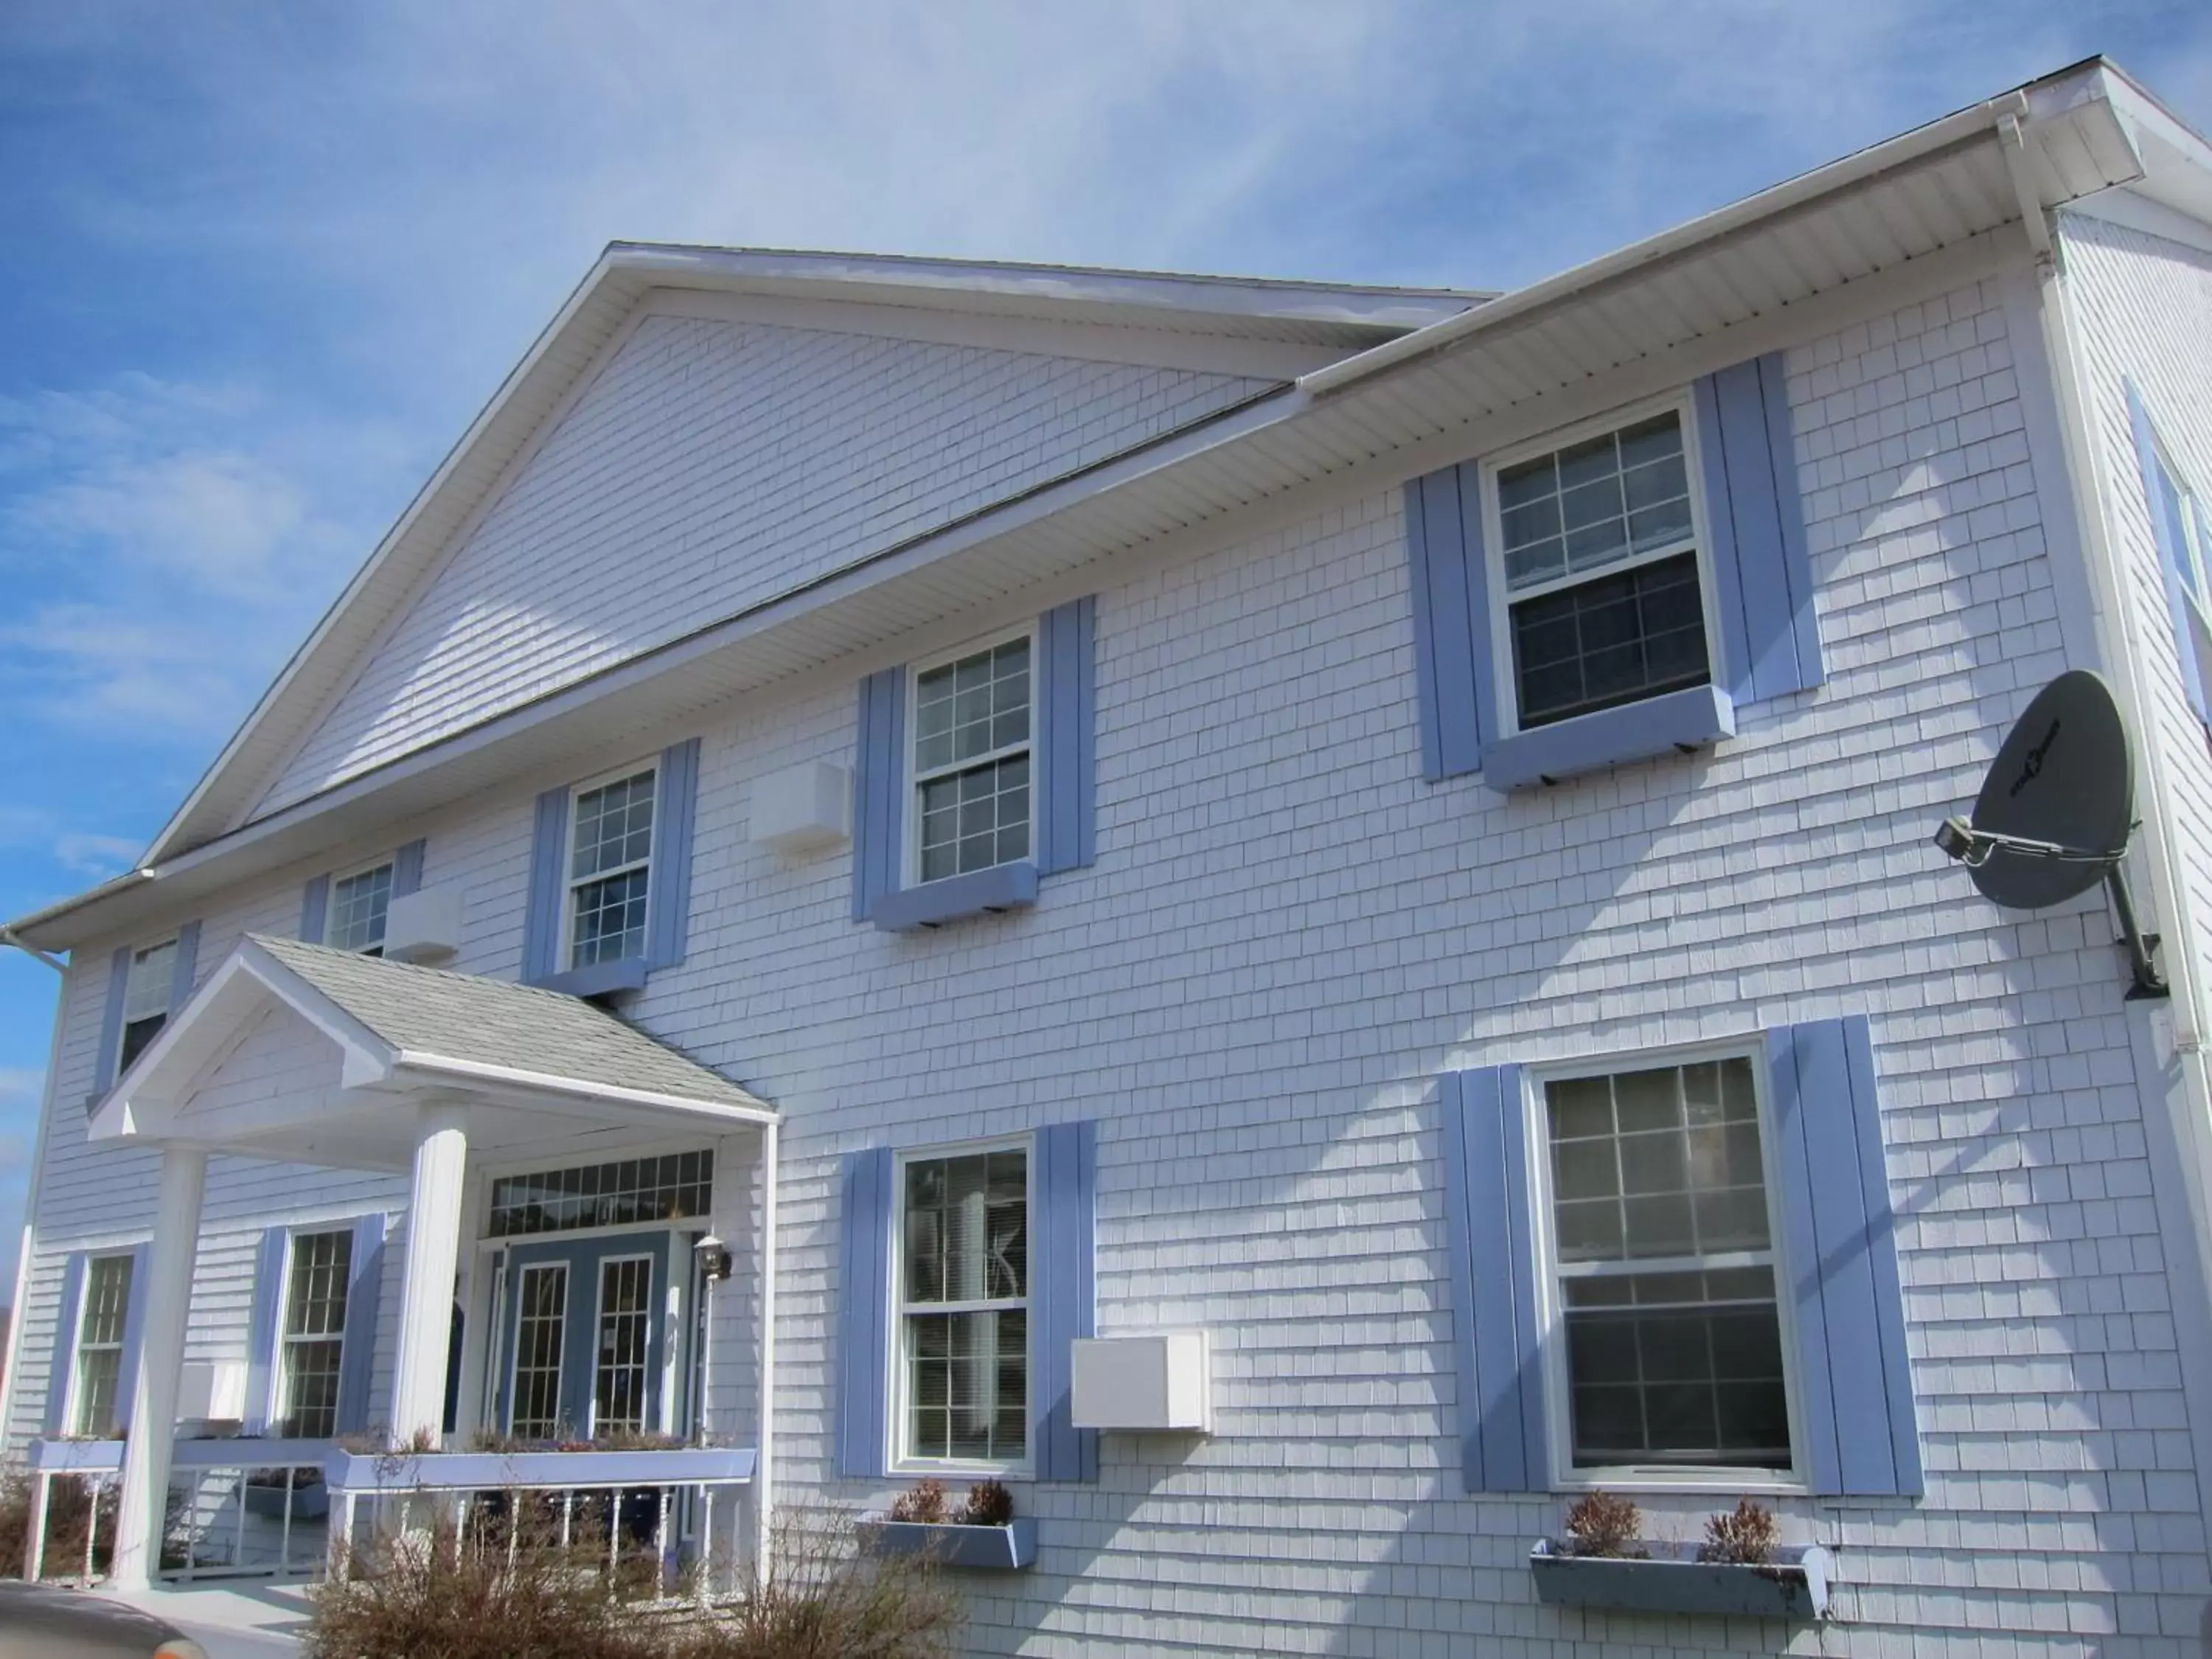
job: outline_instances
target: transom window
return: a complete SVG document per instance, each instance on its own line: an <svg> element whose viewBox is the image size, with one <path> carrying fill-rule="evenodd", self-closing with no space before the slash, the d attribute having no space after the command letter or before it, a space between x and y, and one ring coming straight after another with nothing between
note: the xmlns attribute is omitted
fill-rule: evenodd
<svg viewBox="0 0 2212 1659"><path fill-rule="evenodd" d="M898 1292L902 1399L897 1454L902 1462L1018 1465L1027 1457L1027 1280L1028 1155L1025 1147L1011 1147L951 1156L908 1158L902 1167Z"/></svg>
<svg viewBox="0 0 2212 1659"><path fill-rule="evenodd" d="M647 767L631 775L579 790L574 797L567 910L568 966L578 968L642 956L645 950L657 769Z"/></svg>
<svg viewBox="0 0 2212 1659"><path fill-rule="evenodd" d="M293 1238L281 1344L279 1419L283 1435L308 1438L326 1438L336 1433L344 1323L352 1240L349 1231L299 1234Z"/></svg>
<svg viewBox="0 0 2212 1659"><path fill-rule="evenodd" d="M134 1263L130 1255L94 1257L87 1264L77 1338L76 1390L70 1431L79 1436L105 1437L116 1430L120 1403L118 1397Z"/></svg>
<svg viewBox="0 0 2212 1659"><path fill-rule="evenodd" d="M590 1227L679 1220L707 1214L711 1198L713 1153L702 1151L500 1178L493 1182L489 1231L494 1238Z"/></svg>
<svg viewBox="0 0 2212 1659"><path fill-rule="evenodd" d="M1549 1153L1547 1266L1562 1349L1553 1362L1567 1407L1572 1470L1752 1469L1786 1475L1792 1467L1785 1367L1754 1066L1747 1055L1549 1081L1541 1089L1541 1127Z"/></svg>
<svg viewBox="0 0 2212 1659"><path fill-rule="evenodd" d="M381 957L393 878L393 866L388 861L339 878L332 884L325 942L336 948Z"/></svg>
<svg viewBox="0 0 2212 1659"><path fill-rule="evenodd" d="M173 995L177 944L173 939L136 951L131 960L126 979L118 1071L125 1072L159 1034L167 1018Z"/></svg>
<svg viewBox="0 0 2212 1659"><path fill-rule="evenodd" d="M1031 843L1031 641L1026 635L918 672L915 684L914 756L918 880L927 882L1028 858Z"/></svg>
<svg viewBox="0 0 2212 1659"><path fill-rule="evenodd" d="M1499 567L1507 599L1504 626L1521 730L1710 681L1698 538L1683 408L1675 406L1491 471Z"/></svg>

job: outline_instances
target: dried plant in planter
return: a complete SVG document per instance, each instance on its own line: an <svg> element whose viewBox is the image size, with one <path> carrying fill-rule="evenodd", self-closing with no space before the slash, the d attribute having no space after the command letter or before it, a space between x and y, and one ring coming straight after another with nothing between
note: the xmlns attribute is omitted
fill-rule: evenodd
<svg viewBox="0 0 2212 1659"><path fill-rule="evenodd" d="M995 1527L1007 1525L1013 1517L1013 1503L1011 1492L1000 1481L987 1480L975 1484L969 1491L964 1506L957 1518L960 1524Z"/></svg>
<svg viewBox="0 0 2212 1659"><path fill-rule="evenodd" d="M1770 1510L1749 1498L1743 1498L1731 1513L1715 1514L1706 1521L1705 1542L1697 1554L1699 1561L1756 1565L1770 1563L1779 1544L1778 1526Z"/></svg>
<svg viewBox="0 0 2212 1659"><path fill-rule="evenodd" d="M896 1522L937 1524L947 1521L946 1494L943 1485L935 1479L926 1479L895 1500L890 1513Z"/></svg>
<svg viewBox="0 0 2212 1659"><path fill-rule="evenodd" d="M1632 1499L1600 1491L1591 1491L1575 1503L1567 1512L1565 1526L1570 1553L1582 1557L1640 1557L1646 1553L1638 1540L1643 1522L1639 1508Z"/></svg>

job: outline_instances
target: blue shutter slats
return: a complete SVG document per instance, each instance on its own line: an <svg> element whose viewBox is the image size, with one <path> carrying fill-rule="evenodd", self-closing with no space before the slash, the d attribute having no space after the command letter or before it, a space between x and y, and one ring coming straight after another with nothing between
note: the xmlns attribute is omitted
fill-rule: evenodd
<svg viewBox="0 0 2212 1659"><path fill-rule="evenodd" d="M120 1048L124 1010L132 952L126 947L117 949L112 955L106 1002L102 1017L94 1080L95 1087L88 1104L94 1104L116 1079Z"/></svg>
<svg viewBox="0 0 2212 1659"><path fill-rule="evenodd" d="M2203 664L2196 647L2195 631L2185 585L2190 578L2184 527L2175 517L2179 502L2165 481L2166 471L2148 411L2135 386L2125 388L2141 480L2160 562L2180 674L2187 702L2201 720L2212 721L2212 696L2209 696Z"/></svg>
<svg viewBox="0 0 2212 1659"><path fill-rule="evenodd" d="M142 1243L131 1251L132 1264L123 1334L123 1345L115 1402L116 1426L129 1429L142 1358L143 1322L147 1303L146 1289L150 1244Z"/></svg>
<svg viewBox="0 0 2212 1659"><path fill-rule="evenodd" d="M1527 1124L1521 1067L1501 1066L1444 1075L1441 1084L1448 1239L1459 1376L1456 1393L1464 1485L1468 1493L1545 1492L1551 1483L1529 1197Z"/></svg>
<svg viewBox="0 0 2212 1659"><path fill-rule="evenodd" d="M84 1253L71 1253L65 1261L50 1360L43 1425L45 1436L50 1439L68 1432L67 1411L68 1395L76 1349L76 1340L88 1261Z"/></svg>
<svg viewBox="0 0 2212 1659"><path fill-rule="evenodd" d="M558 972L563 872L570 791L564 787L543 792L537 799L534 815L532 848L524 932L524 977L526 983L541 983Z"/></svg>
<svg viewBox="0 0 2212 1659"><path fill-rule="evenodd" d="M1697 382L1693 396L1721 640L1717 668L1736 702L1751 702L1815 686L1824 678L1813 603L1809 555L1798 487L1782 354L1775 352L1707 376Z"/></svg>
<svg viewBox="0 0 2212 1659"><path fill-rule="evenodd" d="M1784 1236L1795 1316L1799 1392L1809 1479L1815 1493L1841 1496L1918 1496L1923 1483L1905 1334L1902 1292L1876 1101L1869 1023L1863 1015L1776 1029L1766 1036Z"/></svg>
<svg viewBox="0 0 2212 1659"><path fill-rule="evenodd" d="M288 1229L276 1225L264 1230L259 1243L248 1329L247 1378L244 1431L249 1436L268 1433L274 1403L272 1396L283 1273L288 1254Z"/></svg>
<svg viewBox="0 0 2212 1659"><path fill-rule="evenodd" d="M853 837L853 920L867 921L877 898L899 890L902 878L903 775L903 708L907 672L903 666L882 670L860 682L854 785Z"/></svg>
<svg viewBox="0 0 2212 1659"><path fill-rule="evenodd" d="M419 890L422 885L427 844L425 839L416 838L398 848L393 856L391 895L395 897L409 896Z"/></svg>
<svg viewBox="0 0 2212 1659"><path fill-rule="evenodd" d="M1089 866L1095 857L1095 598L1085 597L1054 608L1041 617L1035 702L1038 742L1036 864L1041 875Z"/></svg>
<svg viewBox="0 0 2212 1659"><path fill-rule="evenodd" d="M1097 1432L1074 1427L1072 1419L1072 1341L1096 1334L1095 1255L1096 1122L1085 1121L1044 1127L1036 1137L1036 1195L1039 1211L1031 1236L1037 1242L1030 1275L1033 1398L1031 1401L1034 1468L1039 1480L1096 1481L1098 1472Z"/></svg>
<svg viewBox="0 0 2212 1659"><path fill-rule="evenodd" d="M848 1478L881 1478L886 1468L890 1243L894 1213L893 1158L888 1147L849 1153L843 1159L841 1231L842 1277L837 1367L836 1463L840 1475Z"/></svg>
<svg viewBox="0 0 2212 1659"><path fill-rule="evenodd" d="M362 1432L369 1426L369 1395L382 1283L386 1229L386 1215L379 1212L361 1217L353 1226L342 1340L335 1426L340 1434Z"/></svg>
<svg viewBox="0 0 2212 1659"><path fill-rule="evenodd" d="M1425 778L1433 781L1480 770L1484 744L1495 726L1485 717L1494 686L1477 464L1472 462L1431 473L1407 485L1409 571L1415 628L1415 662Z"/></svg>
<svg viewBox="0 0 2212 1659"><path fill-rule="evenodd" d="M321 945L325 938L331 879L328 874L317 875L304 884L298 936L302 942Z"/></svg>
<svg viewBox="0 0 2212 1659"><path fill-rule="evenodd" d="M647 960L651 968L670 967L682 962L686 955L690 897L692 850L702 743L696 737L663 750L657 765L654 842L649 884Z"/></svg>
<svg viewBox="0 0 2212 1659"><path fill-rule="evenodd" d="M197 956L201 932L201 922L195 921L186 923L179 930L175 945L173 982L168 1012L172 1017L181 1010L191 995L197 972Z"/></svg>

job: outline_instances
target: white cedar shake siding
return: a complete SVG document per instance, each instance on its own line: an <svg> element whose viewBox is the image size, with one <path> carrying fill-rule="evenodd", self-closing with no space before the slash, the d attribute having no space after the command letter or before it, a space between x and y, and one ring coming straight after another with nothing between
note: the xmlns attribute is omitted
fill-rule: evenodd
<svg viewBox="0 0 2212 1659"><path fill-rule="evenodd" d="M381 763L985 506L1088 465L1245 399L1274 383L1244 377L817 330L647 315L482 520L428 578L400 621L269 790L256 811L272 811Z"/></svg>
<svg viewBox="0 0 2212 1659"><path fill-rule="evenodd" d="M1214 1336L1216 1432L1209 1441L1107 1436L1098 1484L1023 1486L1017 1501L1043 1526L1039 1565L1018 1579L965 1581L973 1650L1063 1656L1211 1652L1470 1653L2197 1654L2208 1565L2160 1240L2109 922L2094 898L2027 917L1996 911L1926 844L1935 821L1971 799L1997 738L2032 691L2066 664L2000 284L1995 277L1791 347L1785 363L1827 678L1820 689L1747 707L1725 749L1514 795L1421 781L1401 494L1382 489L1174 566L1102 577L1097 607L1097 864L1054 878L1036 910L908 938L853 924L845 856L786 862L745 842L747 781L803 760L851 757L854 677L824 674L634 746L703 733L689 952L633 1006L641 1024L785 1111L779 1425L783 1502L880 1503L888 1489L831 1476L840 1154L872 1145L939 1143L1097 1118L1099 1329L1204 1325ZM1837 1619L1819 1629L1553 1611L1534 1603L1527 1547L1559 1525L1560 1499L1462 1495L1437 1076L1456 1066L1612 1054L1856 1012L1871 1015L1927 1480L1923 1500L1777 1500L1788 1531L1838 1548ZM34 1430L64 1252L151 1216L151 1161L82 1146L107 945L73 969L9 1444ZM272 1216L404 1206L398 1183L216 1159L190 1337L195 1355L241 1350L255 1230ZM426 820L430 882L467 891L460 969L517 974L532 810L525 788ZM202 974L247 929L291 931L304 871L208 909ZM750 1409L750 1315L735 1295L715 1335L715 1419ZM719 1148L715 1226L750 1271L752 1143ZM501 700L564 672L552 655L473 669ZM284 1044L247 1036L225 1085L279 1084ZM1646 1498L1662 1535L1694 1539L1711 1498ZM339 769L390 741L362 712L315 763ZM392 661L382 696L406 700L421 652ZM709 365L750 347L701 336L687 348Z"/></svg>

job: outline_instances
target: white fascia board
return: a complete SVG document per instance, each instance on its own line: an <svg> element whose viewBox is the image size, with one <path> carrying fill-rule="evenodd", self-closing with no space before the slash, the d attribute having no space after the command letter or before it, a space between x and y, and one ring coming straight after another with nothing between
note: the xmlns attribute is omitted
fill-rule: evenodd
<svg viewBox="0 0 2212 1659"><path fill-rule="evenodd" d="M706 1117L720 1121L758 1125L779 1121L781 1115L763 1103L751 1105L603 1084L497 1064L411 1050L399 1050L395 1055L390 1079L396 1084L419 1077L428 1082L476 1084L569 1100L604 1102L678 1114L689 1118Z"/></svg>

